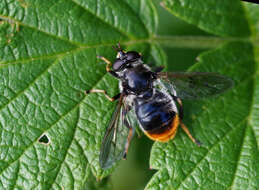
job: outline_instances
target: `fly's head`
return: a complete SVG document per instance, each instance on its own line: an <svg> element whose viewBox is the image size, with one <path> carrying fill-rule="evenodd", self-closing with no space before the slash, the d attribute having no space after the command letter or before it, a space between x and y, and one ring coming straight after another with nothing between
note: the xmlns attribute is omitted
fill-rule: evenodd
<svg viewBox="0 0 259 190"><path fill-rule="evenodd" d="M118 72L122 72L126 69L128 68L132 68L140 64L142 64L141 56L140 53L139 53L135 51L131 51L125 52L121 49L120 44L118 44L118 47L114 47L114 48L117 52L117 57L115 61L114 62L112 67L113 71Z"/></svg>

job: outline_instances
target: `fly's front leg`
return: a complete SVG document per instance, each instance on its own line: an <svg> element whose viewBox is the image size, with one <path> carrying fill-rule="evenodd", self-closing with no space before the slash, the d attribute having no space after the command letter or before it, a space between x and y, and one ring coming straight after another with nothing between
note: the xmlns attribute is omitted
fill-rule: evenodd
<svg viewBox="0 0 259 190"><path fill-rule="evenodd" d="M117 78L119 78L118 74L111 69L112 65L111 61L110 61L106 58L102 56L98 56L96 57L102 60L107 64L106 67L106 71L108 72L113 76Z"/></svg>
<svg viewBox="0 0 259 190"><path fill-rule="evenodd" d="M116 95L112 97L109 96L105 90L99 89L91 89L93 90L85 91L85 94L94 93L103 93L108 100L112 102L118 99L119 99L119 98L121 94L122 93L119 93Z"/></svg>
<svg viewBox="0 0 259 190"><path fill-rule="evenodd" d="M106 66L106 70L107 72L111 71L111 68L112 64L109 60L102 56L98 56L96 57L104 61L107 65Z"/></svg>
<svg viewBox="0 0 259 190"><path fill-rule="evenodd" d="M198 140L193 137L188 129L182 121L183 119L183 107L181 99L175 96L173 96L173 99L178 103L179 107L179 111L180 125L184 131L188 136L197 146L201 146L201 144Z"/></svg>

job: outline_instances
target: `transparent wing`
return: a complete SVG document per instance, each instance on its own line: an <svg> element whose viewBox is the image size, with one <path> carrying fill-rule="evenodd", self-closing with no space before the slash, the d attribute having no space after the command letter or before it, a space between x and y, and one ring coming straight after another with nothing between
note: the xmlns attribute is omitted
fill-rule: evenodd
<svg viewBox="0 0 259 190"><path fill-rule="evenodd" d="M124 97L121 95L120 99L113 114L105 133L102 144L99 158L100 166L104 169L110 168L116 161L121 160L124 154L125 150L125 146L127 142L127 139L129 131L129 127L125 125L126 122L130 123L128 114L126 113L128 108L127 109L127 105L124 104ZM133 132L134 134L134 129Z"/></svg>
<svg viewBox="0 0 259 190"><path fill-rule="evenodd" d="M160 72L162 73L158 73L158 77L160 78L163 85L172 90L176 92L177 96L182 99L193 99L204 98L204 97L216 95L223 92L233 86L233 81L229 78L215 73L189 72L191 73L185 72L187 73L181 72Z"/></svg>

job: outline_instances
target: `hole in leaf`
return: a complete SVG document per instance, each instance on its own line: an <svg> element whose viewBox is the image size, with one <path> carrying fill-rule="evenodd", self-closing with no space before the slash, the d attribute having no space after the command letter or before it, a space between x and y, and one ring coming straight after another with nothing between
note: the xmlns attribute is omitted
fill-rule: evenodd
<svg viewBox="0 0 259 190"><path fill-rule="evenodd" d="M38 140L38 142L43 144L47 145L51 142L50 141L46 134L43 134Z"/></svg>

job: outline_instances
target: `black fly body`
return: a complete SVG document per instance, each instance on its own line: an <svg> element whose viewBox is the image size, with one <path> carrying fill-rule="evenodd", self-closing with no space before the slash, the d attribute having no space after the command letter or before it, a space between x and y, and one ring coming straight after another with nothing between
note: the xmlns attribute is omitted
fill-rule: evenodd
<svg viewBox="0 0 259 190"><path fill-rule="evenodd" d="M155 68L153 72L148 66L144 64L141 54L135 51L124 52L118 43L118 47L113 47L117 52L117 57L113 63L101 56L97 56L106 63L106 71L119 80L120 92L113 97L109 97L105 90L95 89L85 92L88 93L103 93L108 100L118 102L111 119L106 129L106 132L103 140L99 159L101 167L105 169L110 167L117 161L126 157L130 143L135 131L137 124L149 138L155 141L166 142L174 138L177 131L178 126L181 126L190 139L200 147L200 142L193 137L183 122L183 111L181 99L194 99L206 97L221 93L228 89L232 86L232 80L224 76L215 73L183 72L163 72L161 67Z"/></svg>

